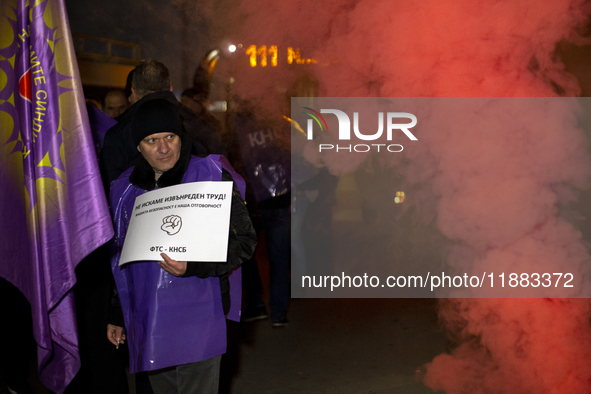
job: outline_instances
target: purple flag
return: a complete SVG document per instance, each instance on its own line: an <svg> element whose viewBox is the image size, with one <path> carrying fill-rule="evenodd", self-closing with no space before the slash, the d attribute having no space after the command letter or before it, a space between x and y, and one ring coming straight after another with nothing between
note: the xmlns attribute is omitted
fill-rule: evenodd
<svg viewBox="0 0 591 394"><path fill-rule="evenodd" d="M74 268L85 256L112 237L113 230L100 177L63 0L46 0L33 2L18 0L15 6L3 4L0 13L0 142L0 252L1 258L0 275L18 287L31 303L34 335L38 346L39 379L52 391L62 393L79 369L80 362L72 287L76 280Z"/></svg>

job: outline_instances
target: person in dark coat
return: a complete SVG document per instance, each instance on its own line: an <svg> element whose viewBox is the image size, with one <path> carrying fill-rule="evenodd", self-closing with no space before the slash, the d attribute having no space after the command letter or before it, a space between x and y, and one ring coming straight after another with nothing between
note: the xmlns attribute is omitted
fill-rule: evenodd
<svg viewBox="0 0 591 394"><path fill-rule="evenodd" d="M203 157L192 156L190 138L182 135L177 106L164 99L147 101L138 108L133 118L132 131L133 141L141 155L134 166L126 171L112 184L111 203L116 230L115 243L116 251L111 260L128 335L124 337L122 324L114 322L108 326L107 337L117 347L127 339L131 341L130 352L130 372L149 371L150 382L155 393L218 393L221 354L226 348L225 316L229 314L232 300L229 275L253 254L256 244L256 236L239 190L235 182L232 194L226 262L197 262L175 261L163 252L157 266L152 262L133 262L119 267L119 254L128 231L129 219L128 210L133 207L135 197L153 189L200 181L233 181L232 169L226 159L218 155Z"/></svg>
<svg viewBox="0 0 591 394"><path fill-rule="evenodd" d="M227 150L225 145L222 140L222 126L219 120L208 110L208 91L201 91L195 88L188 88L183 91L181 98L184 119L191 120L191 125L186 128L187 133L195 140L200 141L211 154L221 154L227 157Z"/></svg>

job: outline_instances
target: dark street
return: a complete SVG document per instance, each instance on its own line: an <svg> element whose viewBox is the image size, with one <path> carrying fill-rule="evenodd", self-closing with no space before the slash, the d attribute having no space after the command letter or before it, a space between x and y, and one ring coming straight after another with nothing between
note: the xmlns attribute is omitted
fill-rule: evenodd
<svg viewBox="0 0 591 394"><path fill-rule="evenodd" d="M237 394L264 393L432 393L420 382L421 366L445 350L448 342L443 331L437 327L436 300L426 299L293 299L289 311L290 324L285 328L272 328L269 320L231 325L229 331L232 338L229 350L225 357L224 372L235 371L231 381L222 378L221 392Z"/></svg>

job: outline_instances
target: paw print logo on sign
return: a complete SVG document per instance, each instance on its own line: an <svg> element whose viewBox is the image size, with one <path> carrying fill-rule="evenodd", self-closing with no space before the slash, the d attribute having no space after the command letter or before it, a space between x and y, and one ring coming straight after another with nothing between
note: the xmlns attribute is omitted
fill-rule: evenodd
<svg viewBox="0 0 591 394"><path fill-rule="evenodd" d="M169 235L173 235L177 234L180 230L182 226L182 220L180 216L175 215L171 215L164 218L163 219L163 223L161 227L161 229L167 233Z"/></svg>

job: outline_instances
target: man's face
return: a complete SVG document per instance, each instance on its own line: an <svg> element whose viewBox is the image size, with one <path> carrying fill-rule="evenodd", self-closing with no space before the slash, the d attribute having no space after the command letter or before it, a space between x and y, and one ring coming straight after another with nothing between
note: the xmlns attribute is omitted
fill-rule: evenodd
<svg viewBox="0 0 591 394"><path fill-rule="evenodd" d="M114 118L122 114L128 107L128 101L124 95L117 94L113 95L108 95L105 99L105 105L104 112L108 114L110 117Z"/></svg>
<svg viewBox="0 0 591 394"><path fill-rule="evenodd" d="M176 163L180 157L181 145L181 140L179 136L173 133L165 132L152 134L143 139L137 147L138 150L154 170L157 173L162 173L171 169Z"/></svg>

